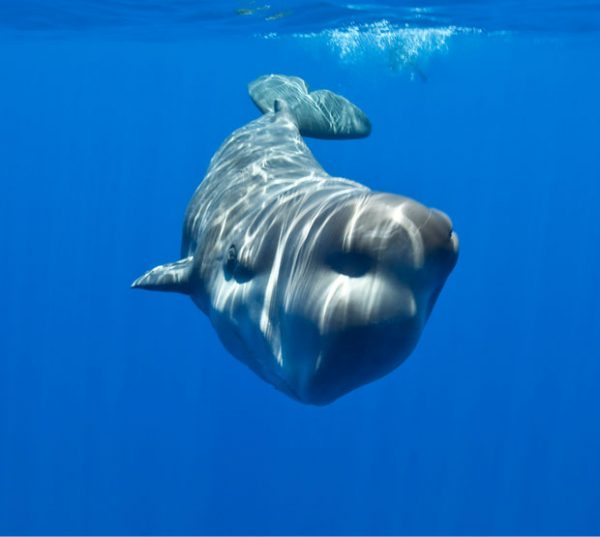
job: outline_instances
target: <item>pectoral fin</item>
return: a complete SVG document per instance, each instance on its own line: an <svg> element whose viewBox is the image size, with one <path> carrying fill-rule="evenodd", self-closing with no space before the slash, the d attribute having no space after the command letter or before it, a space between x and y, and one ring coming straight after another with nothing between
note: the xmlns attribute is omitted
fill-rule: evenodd
<svg viewBox="0 0 600 537"><path fill-rule="evenodd" d="M157 266L134 281L131 286L133 288L139 288L151 290L183 293L188 294L190 289L189 282L193 261L193 257L191 256L175 262Z"/></svg>

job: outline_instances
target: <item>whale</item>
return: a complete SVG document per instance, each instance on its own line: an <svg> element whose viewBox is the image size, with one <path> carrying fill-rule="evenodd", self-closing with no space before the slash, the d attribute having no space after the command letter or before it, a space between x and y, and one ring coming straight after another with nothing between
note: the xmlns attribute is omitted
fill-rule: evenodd
<svg viewBox="0 0 600 537"><path fill-rule="evenodd" d="M190 200L185 213L179 260L152 268L134 281L131 287L187 294L209 319L225 348L271 386L303 404L324 405L395 370L414 350L443 287L458 259L459 241L447 214L399 194L374 191L359 182L327 174L313 155L303 138L340 139L364 138L371 133L371 124L366 114L350 100L329 90L311 90L300 77L272 74L259 77L248 85L250 97L263 115L233 132L212 157L206 174Z"/></svg>

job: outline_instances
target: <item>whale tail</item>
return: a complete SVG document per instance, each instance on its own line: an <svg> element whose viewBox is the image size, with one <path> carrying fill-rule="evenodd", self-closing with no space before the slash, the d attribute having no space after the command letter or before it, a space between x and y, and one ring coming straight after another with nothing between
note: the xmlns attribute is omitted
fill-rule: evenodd
<svg viewBox="0 0 600 537"><path fill-rule="evenodd" d="M305 81L298 77L273 74L262 76L250 83L248 87L249 93L256 106L264 113L277 112L281 106L276 103L284 102L286 108L297 123L300 132L303 136L326 139L347 139L367 137L371 131L371 124L365 113L347 99L328 90L322 90L310 91Z"/></svg>

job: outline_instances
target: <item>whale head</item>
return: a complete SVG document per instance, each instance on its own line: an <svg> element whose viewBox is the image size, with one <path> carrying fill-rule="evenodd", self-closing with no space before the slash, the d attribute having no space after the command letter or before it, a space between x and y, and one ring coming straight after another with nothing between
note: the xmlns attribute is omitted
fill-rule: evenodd
<svg viewBox="0 0 600 537"><path fill-rule="evenodd" d="M325 404L358 387L385 375L402 363L414 348L447 277L457 261L458 240L448 216L407 198L390 194L370 193L341 203L337 203L328 211L321 210L308 232L284 245L278 280L281 371L290 394L303 402Z"/></svg>

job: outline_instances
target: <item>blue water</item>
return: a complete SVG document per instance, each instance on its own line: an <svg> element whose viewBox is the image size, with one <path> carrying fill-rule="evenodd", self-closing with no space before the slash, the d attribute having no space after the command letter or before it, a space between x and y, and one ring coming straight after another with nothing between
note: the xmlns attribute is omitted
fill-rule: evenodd
<svg viewBox="0 0 600 537"><path fill-rule="evenodd" d="M134 2L0 0L0 215L2 304L0 330L0 534L600 534L600 150L600 6L598 2L447 2L394 5L292 2ZM327 171L366 183L373 188L408 195L449 213L461 238L461 255L414 354L394 373L323 408L304 406L281 395L225 352L207 320L185 296L130 291L130 281L152 266L178 257L183 210L218 145L234 129L258 116L246 93L247 82L270 71L300 75L316 88L329 88L349 97L370 115L374 133L365 141L308 141Z"/></svg>

